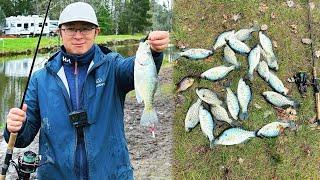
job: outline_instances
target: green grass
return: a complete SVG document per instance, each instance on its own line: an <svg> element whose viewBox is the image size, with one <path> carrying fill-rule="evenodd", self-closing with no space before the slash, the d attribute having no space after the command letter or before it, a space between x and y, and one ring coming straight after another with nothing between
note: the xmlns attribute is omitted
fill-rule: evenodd
<svg viewBox="0 0 320 180"><path fill-rule="evenodd" d="M205 80L197 81L193 87L186 92L182 93L185 97L185 102L176 106L174 121L174 161L173 173L176 179L270 179L274 178L281 179L320 179L319 163L320 151L320 132L311 129L309 125L308 120L315 115L312 87L308 88L307 98L301 98L295 85L287 82L287 78L292 76L299 71L306 71L311 78L312 72L312 63L310 46L301 44L301 38L309 37L308 30L306 0L295 1L296 7L291 9L282 1L271 0L267 1L242 1L238 0L230 1L217 0L189 1L175 0L174 35L175 42L182 42L190 48L212 48L214 39L222 32L232 29L249 28L253 23L268 24L267 35L277 42L278 47L274 49L279 61L279 70L276 74L290 91L289 95L300 102L302 106L298 110L298 120L294 122L300 126L297 132L286 131L285 135L271 139L263 139L255 138L244 144L232 146L218 146L211 150L209 148L209 141L202 133L199 125L189 133L184 132L184 121L188 108L196 99L195 88L199 86L209 87L215 91L222 97L224 97L223 83L227 81L233 82L231 88L235 93L239 78L245 75L248 67L247 58L237 54L238 59L243 65L239 71L231 72L226 80L213 83ZM249 119L242 124L246 129L255 130L264 125L277 119L275 111L261 96L262 91L272 90L256 73L251 87L254 92L253 99L249 108ZM173 78L175 83L188 74L198 74L212 67L224 64L222 60L223 47L206 61L189 61L185 59L178 61L174 67ZM315 25L320 24L320 2L316 1L316 8L313 12L313 20ZM320 28L313 26L315 49L319 51L320 45L319 41L320 33ZM242 17L237 23L232 20L224 21L223 14L228 15L241 13ZM248 43L252 48L258 41L257 32ZM259 7L262 2L269 7L264 13L259 11ZM298 33L294 34L290 30L290 24L296 24ZM274 112L268 117L264 119L264 113L268 111ZM215 129L215 135L219 134L224 128ZM276 14L276 19L271 18L272 11ZM257 109L254 104L260 105L262 109ZM310 155L305 151L310 148ZM244 159L241 164L238 159Z"/></svg>
<svg viewBox="0 0 320 180"><path fill-rule="evenodd" d="M33 37L29 38L3 38L0 42L0 52L18 52L28 50L34 51L37 45L38 39L38 37ZM96 43L104 43L114 41L119 41L131 39L137 39L137 40L141 39L144 35L140 34L136 35L118 35L98 36L96 39ZM58 37L42 37L40 45L40 48L47 47L57 46L62 43L61 38L60 41Z"/></svg>

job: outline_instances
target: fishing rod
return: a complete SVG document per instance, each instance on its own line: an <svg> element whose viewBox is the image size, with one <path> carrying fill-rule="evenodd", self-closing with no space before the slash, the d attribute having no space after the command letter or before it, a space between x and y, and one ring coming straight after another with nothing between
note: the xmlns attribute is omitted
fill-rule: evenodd
<svg viewBox="0 0 320 180"><path fill-rule="evenodd" d="M4 161L1 172L0 179L1 180L5 180L7 171L12 160L13 151L18 133L10 133L10 136ZM29 83L34 66L36 58L40 43L43 32L45 25L51 2L51 0L49 0L49 2L46 11L45 17L43 21L40 35L38 41L37 45L33 59L31 67L26 85L21 103L20 108L21 109L22 109L25 99L26 93ZM28 175L28 171L26 174ZM29 174L30 177L30 172ZM33 171L29 171L31 172ZM27 161L27 158L26 159Z"/></svg>
<svg viewBox="0 0 320 180"><path fill-rule="evenodd" d="M317 126L318 125L320 125L320 87L319 80L317 77L317 61L315 57L313 44L314 42L312 29L311 8L310 0L308 0L308 23L309 33L309 37L312 41L312 43L310 45L312 53L313 69L313 78L312 83L314 91L315 99L316 117Z"/></svg>

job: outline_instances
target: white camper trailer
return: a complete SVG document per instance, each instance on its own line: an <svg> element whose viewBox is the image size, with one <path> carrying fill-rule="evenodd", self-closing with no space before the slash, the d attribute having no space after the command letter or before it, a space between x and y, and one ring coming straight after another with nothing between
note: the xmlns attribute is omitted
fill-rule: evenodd
<svg viewBox="0 0 320 180"><path fill-rule="evenodd" d="M41 29L43 25L43 20L44 18L37 15L33 15L31 16L16 16L7 17L6 20L6 26L4 29L4 34L9 35L37 35L41 33ZM47 18L44 27L43 34L47 34L47 36L50 32L49 27L49 18Z"/></svg>

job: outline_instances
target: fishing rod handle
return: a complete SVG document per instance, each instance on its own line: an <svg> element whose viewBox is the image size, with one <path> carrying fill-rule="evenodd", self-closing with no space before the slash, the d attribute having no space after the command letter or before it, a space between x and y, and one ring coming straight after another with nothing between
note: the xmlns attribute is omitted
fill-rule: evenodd
<svg viewBox="0 0 320 180"><path fill-rule="evenodd" d="M318 93L315 94L316 98L316 103L317 115L317 119L319 122L320 118L320 94Z"/></svg>
<svg viewBox="0 0 320 180"><path fill-rule="evenodd" d="M7 149L9 150L13 150L14 148L14 147L18 133L10 133L10 136Z"/></svg>
<svg viewBox="0 0 320 180"><path fill-rule="evenodd" d="M7 148L5 160L2 168L2 172L0 176L0 180L5 180L7 171L9 167L10 163L10 161L12 158L13 151L16 140L18 133L10 133L10 136L9 141L7 145Z"/></svg>

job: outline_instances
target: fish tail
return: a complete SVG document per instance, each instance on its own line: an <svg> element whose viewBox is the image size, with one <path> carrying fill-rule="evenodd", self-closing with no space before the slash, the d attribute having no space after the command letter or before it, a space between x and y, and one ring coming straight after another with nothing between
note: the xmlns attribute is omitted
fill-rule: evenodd
<svg viewBox="0 0 320 180"><path fill-rule="evenodd" d="M296 109L300 107L300 103L297 101L293 101L293 108Z"/></svg>
<svg viewBox="0 0 320 180"><path fill-rule="evenodd" d="M242 127L242 124L238 121L233 121L229 124L233 127Z"/></svg>
<svg viewBox="0 0 320 180"><path fill-rule="evenodd" d="M214 139L210 141L210 149L213 149L215 145L214 141L216 140Z"/></svg>
<svg viewBox="0 0 320 180"><path fill-rule="evenodd" d="M245 120L248 119L248 112L244 112L240 114L239 117L241 120Z"/></svg>
<svg viewBox="0 0 320 180"><path fill-rule="evenodd" d="M247 79L251 81L252 81L254 77L253 78L253 74L249 73L247 75Z"/></svg>
<svg viewBox="0 0 320 180"><path fill-rule="evenodd" d="M154 124L158 123L158 119L157 114L154 108L146 108L145 106L145 109L143 111L140 122L140 125L145 126L150 126Z"/></svg>
<svg viewBox="0 0 320 180"><path fill-rule="evenodd" d="M169 61L170 63L174 61L175 61L181 57L181 54L179 53L175 54L174 53L171 57L170 59L169 57Z"/></svg>
<svg viewBox="0 0 320 180"><path fill-rule="evenodd" d="M252 27L252 31L257 32L255 31L260 31L260 26L257 24L256 24Z"/></svg>

